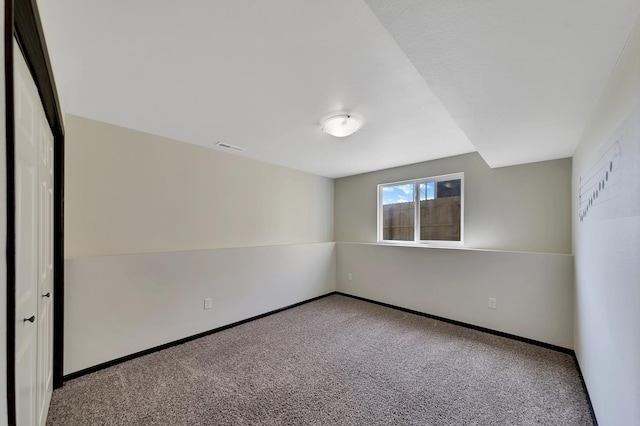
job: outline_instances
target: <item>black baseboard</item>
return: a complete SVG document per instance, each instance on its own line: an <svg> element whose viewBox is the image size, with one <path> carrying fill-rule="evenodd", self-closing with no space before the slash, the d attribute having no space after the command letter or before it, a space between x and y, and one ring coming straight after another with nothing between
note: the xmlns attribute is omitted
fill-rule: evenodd
<svg viewBox="0 0 640 426"><path fill-rule="evenodd" d="M597 418L596 417L588 390L576 355L574 351L573 358L580 377L582 386L585 394L587 398L588 405L593 422L594 426L598 426Z"/></svg>
<svg viewBox="0 0 640 426"><path fill-rule="evenodd" d="M169 348L249 322L269 316L304 304L330 296L334 294L347 297L428 318L475 330L515 340L571 355L576 365L587 400L590 412L595 426L598 425L589 394L577 359L574 351L570 349L499 331L418 311L413 310L366 298L335 291L290 305L262 314L204 332L154 347L87 368L64 376L64 381L68 381L136 358Z"/></svg>
<svg viewBox="0 0 640 426"><path fill-rule="evenodd" d="M336 291L335 294L375 304L389 308L436 320L471 329L527 343L567 354L573 357L587 400L588 405L594 425L598 426L598 424L590 397L574 350L519 336L490 329L434 315L397 306L394 305Z"/></svg>
<svg viewBox="0 0 640 426"><path fill-rule="evenodd" d="M499 336L531 344L549 349L571 355L574 355L574 351L570 349L511 334L455 320L405 308L369 299L340 292L336 292L336 294L376 304L382 306L425 317L471 329Z"/></svg>
<svg viewBox="0 0 640 426"><path fill-rule="evenodd" d="M63 381L71 380L130 360L185 343L203 337L249 322L263 318L322 298L335 294L335 292L325 294L271 311L233 323L180 339L128 355L71 373L63 377Z"/></svg>

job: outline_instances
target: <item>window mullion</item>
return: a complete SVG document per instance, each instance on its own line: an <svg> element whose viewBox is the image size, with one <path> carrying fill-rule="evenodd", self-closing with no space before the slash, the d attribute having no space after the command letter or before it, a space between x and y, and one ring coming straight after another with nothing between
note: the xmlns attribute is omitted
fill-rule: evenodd
<svg viewBox="0 0 640 426"><path fill-rule="evenodd" d="M420 188L420 184L415 182L414 187L414 213L415 217L414 222L414 242L420 241L420 196L419 192Z"/></svg>

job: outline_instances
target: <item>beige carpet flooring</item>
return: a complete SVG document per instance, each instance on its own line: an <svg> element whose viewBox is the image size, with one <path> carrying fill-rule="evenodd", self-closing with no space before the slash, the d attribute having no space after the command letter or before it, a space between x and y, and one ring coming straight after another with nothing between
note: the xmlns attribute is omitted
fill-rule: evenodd
<svg viewBox="0 0 640 426"><path fill-rule="evenodd" d="M47 425L434 425L591 425L592 421L586 397L573 358L566 354L338 295L325 298L66 382L64 387L54 392Z"/></svg>

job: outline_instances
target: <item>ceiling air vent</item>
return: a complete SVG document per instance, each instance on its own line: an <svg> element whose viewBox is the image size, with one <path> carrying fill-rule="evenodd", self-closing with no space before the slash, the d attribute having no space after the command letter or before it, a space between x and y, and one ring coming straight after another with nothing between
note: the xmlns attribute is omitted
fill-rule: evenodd
<svg viewBox="0 0 640 426"><path fill-rule="evenodd" d="M245 148L229 144L222 142L218 142L214 145L216 146L227 150L232 150L237 152L241 152L245 151Z"/></svg>

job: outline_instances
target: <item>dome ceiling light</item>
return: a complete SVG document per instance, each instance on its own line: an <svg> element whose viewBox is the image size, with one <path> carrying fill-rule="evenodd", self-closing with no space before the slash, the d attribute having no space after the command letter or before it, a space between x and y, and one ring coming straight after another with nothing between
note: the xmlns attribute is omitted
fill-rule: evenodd
<svg viewBox="0 0 640 426"><path fill-rule="evenodd" d="M363 123L359 119L349 115L339 115L326 119L322 124L322 130L331 135L337 137L345 137L354 133L360 129Z"/></svg>

